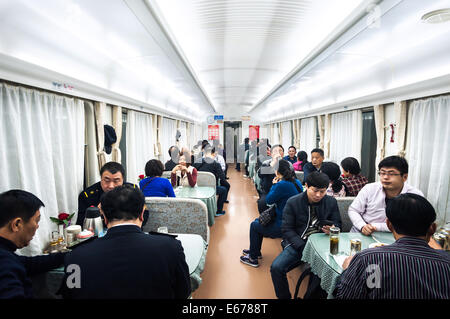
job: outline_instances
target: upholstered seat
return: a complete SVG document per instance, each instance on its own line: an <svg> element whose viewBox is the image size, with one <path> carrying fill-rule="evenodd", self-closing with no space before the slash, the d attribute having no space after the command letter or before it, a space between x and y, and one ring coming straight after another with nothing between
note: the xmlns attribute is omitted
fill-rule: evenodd
<svg viewBox="0 0 450 319"><path fill-rule="evenodd" d="M208 211L206 205L200 199L180 198L158 197L145 197L146 205L149 212L149 218L143 230L147 232L152 231L157 231L158 227L164 226L168 228L168 233L174 233L197 234L203 237L203 238L208 244L209 242Z"/></svg>

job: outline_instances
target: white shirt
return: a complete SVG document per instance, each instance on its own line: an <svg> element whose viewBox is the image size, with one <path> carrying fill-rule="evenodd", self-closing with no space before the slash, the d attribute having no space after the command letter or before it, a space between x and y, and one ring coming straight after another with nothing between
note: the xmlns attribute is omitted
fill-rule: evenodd
<svg viewBox="0 0 450 319"><path fill-rule="evenodd" d="M214 160L220 164L223 171L225 171L226 168L225 161L222 155L218 154L217 154L215 158L216 159Z"/></svg>
<svg viewBox="0 0 450 319"><path fill-rule="evenodd" d="M367 224L370 224L377 228L377 231L390 232L385 222L386 218L385 208L386 210L386 204L385 200L386 196L381 182L373 182L365 185L360 191L348 209L348 215L353 224L351 232L360 232L362 228ZM424 196L421 191L405 183L401 192L402 193L412 193Z"/></svg>

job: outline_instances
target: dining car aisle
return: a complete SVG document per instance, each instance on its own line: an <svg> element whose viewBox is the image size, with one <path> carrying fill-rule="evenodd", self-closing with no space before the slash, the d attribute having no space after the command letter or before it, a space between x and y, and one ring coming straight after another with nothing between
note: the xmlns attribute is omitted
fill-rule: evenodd
<svg viewBox="0 0 450 319"><path fill-rule="evenodd" d="M231 188L228 198L229 202L223 207L227 214L215 218L215 223L210 229L210 241L206 259L205 269L201 275L203 284L191 295L195 299L230 299L234 298L241 299L267 299L276 298L270 274L270 267L272 262L281 251L280 239L264 238L262 248L263 259L259 261L260 265L257 269L241 263L239 259L243 249L249 249L249 227L251 222L259 216L256 202L258 195L254 185L250 179L243 177L243 173L235 170L234 165L230 164L228 171L229 181ZM295 269L288 274L288 280L293 294L297 280L300 274L299 269Z"/></svg>

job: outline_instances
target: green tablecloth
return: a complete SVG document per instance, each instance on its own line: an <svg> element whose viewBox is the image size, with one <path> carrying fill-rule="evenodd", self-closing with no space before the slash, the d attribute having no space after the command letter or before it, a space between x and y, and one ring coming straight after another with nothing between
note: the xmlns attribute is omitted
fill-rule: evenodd
<svg viewBox="0 0 450 319"><path fill-rule="evenodd" d="M178 187L174 189L176 197L183 198L201 199L206 205L208 210L208 225L211 226L214 224L214 218L217 211L217 207L216 192L214 187L204 186L198 186L194 187Z"/></svg>
<svg viewBox="0 0 450 319"><path fill-rule="evenodd" d="M311 267L312 272L321 278L321 286L328 294L328 298L333 298L332 294L338 279L343 270L338 264L329 252L330 250L330 243L329 236L323 233L317 233L319 234L314 234L309 237L302 254L302 260L308 263ZM369 244L377 242L370 236L366 236L360 233L341 233L339 243L339 254L350 255L350 240L356 238L360 239L362 244L361 250L369 248ZM395 241L392 233L382 232L375 232L373 235L377 240L383 243L390 244Z"/></svg>
<svg viewBox="0 0 450 319"><path fill-rule="evenodd" d="M194 234L178 234L177 238L182 244L187 264L189 269L191 285L191 291L194 292L199 287L202 282L200 275L204 270L208 245L207 244L200 235ZM34 298L43 299L60 299L62 295L56 295L56 293L60 287L64 276L64 267L61 267L37 276L32 277L33 291Z"/></svg>

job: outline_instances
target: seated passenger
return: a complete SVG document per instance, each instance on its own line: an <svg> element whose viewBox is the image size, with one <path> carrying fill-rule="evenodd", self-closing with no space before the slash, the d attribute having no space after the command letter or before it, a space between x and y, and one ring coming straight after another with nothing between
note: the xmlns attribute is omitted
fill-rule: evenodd
<svg viewBox="0 0 450 319"><path fill-rule="evenodd" d="M279 160L275 178L273 180L273 185L266 197L266 201L268 205L276 205L276 216L273 222L268 225L264 226L261 225L258 218L253 221L250 226L250 249L244 249L243 252L244 255L239 258L241 262L254 267L259 267L258 258L262 258L261 253L261 249L263 237L277 238L281 238L281 225L283 213L283 210L288 199L295 195L303 192L301 184L295 177L295 173L288 161L283 160Z"/></svg>
<svg viewBox="0 0 450 319"><path fill-rule="evenodd" d="M385 211L387 203L395 197L402 193L414 193L423 196L422 192L407 184L406 181L408 177L408 164L405 158L397 156L391 156L382 160L378 165L380 180L381 181L367 184L363 187L348 209L348 215L353 224L351 232L361 232L365 235L370 235L375 231L390 232L385 222L386 216Z"/></svg>
<svg viewBox="0 0 450 319"><path fill-rule="evenodd" d="M186 186L195 187L197 184L197 169L186 162L186 155L189 159L190 157L189 153L185 155L180 155L179 160L179 164L172 169L171 176L171 183L173 187L182 186Z"/></svg>
<svg viewBox="0 0 450 319"><path fill-rule="evenodd" d="M226 213L223 209L224 203L228 202L227 198L230 187L230 185L227 181L224 173L219 163L215 162L215 148L209 145L205 145L204 150L205 156L200 164L194 164L198 171L203 171L213 173L216 179L216 194L219 196L217 202L217 215L222 215Z"/></svg>
<svg viewBox="0 0 450 319"><path fill-rule="evenodd" d="M179 154L180 152L177 146L171 146L169 149L169 153L170 159L165 163L164 168L165 171L171 171L177 164L178 166Z"/></svg>
<svg viewBox="0 0 450 319"><path fill-rule="evenodd" d="M265 197L269 193L271 188L273 184L273 179L276 177L274 169L278 162L278 161L282 159L284 155L284 149L281 144L276 144L271 147L268 153L271 157L263 162L260 167L258 171L258 176L260 179L260 184L259 195L260 197L257 202L258 208L259 213L260 213L268 208Z"/></svg>
<svg viewBox="0 0 450 319"><path fill-rule="evenodd" d="M292 165L296 163L297 162L296 149L294 146L290 146L288 149L288 155L282 158L285 160L289 161Z"/></svg>
<svg viewBox="0 0 450 319"><path fill-rule="evenodd" d="M324 160L324 152L321 148L316 148L311 151L311 162L306 163L303 167L304 175L304 180L306 180L307 176L311 173L315 171L319 171L321 170L321 166Z"/></svg>
<svg viewBox="0 0 450 319"><path fill-rule="evenodd" d="M392 198L386 209L386 225L393 234L396 241L392 244L382 247L366 249L345 260L343 266L344 270L336 287L336 298L341 299L443 299L448 301L450 297L450 256L447 252L429 247L428 243L436 228L435 220L437 216L432 205L423 197L416 194L404 193Z"/></svg>
<svg viewBox="0 0 450 319"><path fill-rule="evenodd" d="M289 286L286 275L292 269L300 264L303 250L310 235L315 233L322 232L329 234L330 225L325 225L326 221L331 222L334 226L341 227L341 219L336 199L325 194L329 184L329 179L326 174L318 172L312 172L306 180L306 191L298 195L291 197L287 202L283 212L283 218L281 228L283 239L286 244L284 249L271 265L271 274L276 296L280 299L290 299L291 297Z"/></svg>
<svg viewBox="0 0 450 319"><path fill-rule="evenodd" d="M42 256L28 257L15 254L16 250L28 246L39 226L39 222L41 217L40 208L44 206L41 200L31 193L21 190L11 190L0 194L0 299L29 299L33 297L32 282L30 276L40 274L62 266L66 253L59 253Z"/></svg>
<svg viewBox="0 0 450 319"><path fill-rule="evenodd" d="M167 178L163 178L161 177L164 170L164 167L161 161L154 159L147 161L145 168L145 173L147 177L140 181L139 186L145 197L175 197L175 193L171 184Z"/></svg>
<svg viewBox="0 0 450 319"><path fill-rule="evenodd" d="M307 153L304 151L299 151L297 154L297 163L296 161L293 165L295 171L303 171L303 167L308 163L307 158Z"/></svg>
<svg viewBox="0 0 450 319"><path fill-rule="evenodd" d="M69 287L71 273L67 272L62 282L61 292L64 298L73 299L118 299L126 298L141 299L146 298L161 299L188 298L191 292L189 271L182 245L179 241L165 234L146 234L141 231L145 200L141 191L127 186L120 186L102 196L100 208L106 222L108 230L105 236L75 248L68 255L65 261L66 270L68 265L77 265L79 269L79 287Z"/></svg>
<svg viewBox="0 0 450 319"><path fill-rule="evenodd" d="M358 160L352 157L347 157L341 161L341 165L343 172L342 176L343 176L342 182L346 185L347 192L347 196L357 196L360 190L368 183L368 179L364 176L360 174L361 170Z"/></svg>
<svg viewBox="0 0 450 319"><path fill-rule="evenodd" d="M346 191L345 186L342 181L340 177L340 169L338 165L332 162L324 162L321 167L321 172L325 173L330 179L330 184L327 190L327 195L334 197L345 197L346 195Z"/></svg>
<svg viewBox="0 0 450 319"><path fill-rule="evenodd" d="M108 192L118 186L122 186L124 184L130 185L137 188L135 184L124 182L125 178L125 170L121 164L116 162L109 162L104 164L100 171L101 181L94 184L81 192L78 197L78 212L76 224L82 226L85 218L86 209L91 206L97 207L100 202L100 198L104 193ZM144 226L148 217L148 212L147 210L144 222Z"/></svg>

